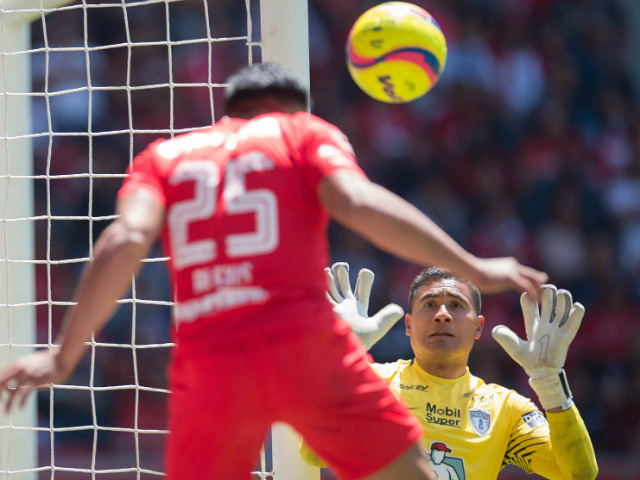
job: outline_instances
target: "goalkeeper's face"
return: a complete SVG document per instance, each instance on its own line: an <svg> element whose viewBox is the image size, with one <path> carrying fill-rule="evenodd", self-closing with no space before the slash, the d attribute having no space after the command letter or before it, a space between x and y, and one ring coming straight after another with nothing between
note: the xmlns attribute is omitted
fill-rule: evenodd
<svg viewBox="0 0 640 480"><path fill-rule="evenodd" d="M411 306L411 311L405 317L406 332L410 339L411 345L416 356L426 355L431 356L436 355L442 359L453 355L459 360L463 358L465 362L475 342L481 335L484 324L484 317L477 314L473 306L471 294L467 285L454 279L438 279L420 286Z"/></svg>

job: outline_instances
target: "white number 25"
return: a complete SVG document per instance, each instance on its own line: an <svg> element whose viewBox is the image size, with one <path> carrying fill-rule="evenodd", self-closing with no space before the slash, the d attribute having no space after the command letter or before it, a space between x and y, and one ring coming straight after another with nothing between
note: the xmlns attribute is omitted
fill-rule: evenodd
<svg viewBox="0 0 640 480"><path fill-rule="evenodd" d="M263 188L246 190L245 175L250 172L268 170L274 168L273 161L260 152L253 151L229 161L224 178L223 195L226 202L225 215L255 213L255 230L250 232L226 235L224 248L226 255L231 258L266 254L275 250L279 243L277 198L271 190ZM218 244L212 239L189 240L189 227L193 222L205 220L214 215L217 205L217 195L221 180L219 167L210 161L193 160L181 163L169 179L171 186L186 181L194 181L193 198L174 203L168 214L168 224L172 245L173 262L176 268L183 268L212 261L218 256Z"/></svg>

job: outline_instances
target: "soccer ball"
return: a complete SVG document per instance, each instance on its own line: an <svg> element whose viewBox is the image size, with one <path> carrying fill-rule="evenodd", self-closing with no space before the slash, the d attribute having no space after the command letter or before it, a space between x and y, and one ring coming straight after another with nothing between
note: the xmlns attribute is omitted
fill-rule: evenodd
<svg viewBox="0 0 640 480"><path fill-rule="evenodd" d="M389 103L405 103L416 99L427 93L437 82L445 66L447 54L446 40L439 26L430 14L418 6L404 2L387 2L376 6L364 12L356 21L350 31L346 44L347 67L356 84L366 93L377 100Z"/></svg>

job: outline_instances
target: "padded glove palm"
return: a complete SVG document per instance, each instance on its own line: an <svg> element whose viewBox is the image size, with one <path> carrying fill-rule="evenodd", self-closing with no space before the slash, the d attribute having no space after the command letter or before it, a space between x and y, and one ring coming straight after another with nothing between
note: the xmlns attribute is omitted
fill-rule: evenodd
<svg viewBox="0 0 640 480"><path fill-rule="evenodd" d="M338 262L333 264L331 268L325 268L328 285L328 297L334 306L334 310L352 329L368 350L388 332L391 328L404 314L403 308L396 304L389 304L371 317L367 316L372 285L375 277L372 271L364 268L360 270L354 291L352 291L349 279L349 265L344 262Z"/></svg>
<svg viewBox="0 0 640 480"><path fill-rule="evenodd" d="M569 346L577 332L584 314L584 307L579 303L573 303L571 293L565 290L558 290L554 285L543 285L539 309L537 303L529 298L526 293L521 296L521 305L524 318L527 340L520 339L509 327L501 325L495 326L491 334L494 338L514 360L522 366L530 377L530 384L538 396L544 409L559 407L569 408L571 395L563 368Z"/></svg>

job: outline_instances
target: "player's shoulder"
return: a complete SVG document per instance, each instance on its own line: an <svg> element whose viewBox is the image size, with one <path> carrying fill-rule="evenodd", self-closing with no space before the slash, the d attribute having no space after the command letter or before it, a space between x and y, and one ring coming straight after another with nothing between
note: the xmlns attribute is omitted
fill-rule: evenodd
<svg viewBox="0 0 640 480"><path fill-rule="evenodd" d="M483 379L472 374L470 374L470 382L476 386L473 388L477 391L491 392L495 395L507 398L509 396L518 393L514 390L499 384L495 383L486 383Z"/></svg>
<svg viewBox="0 0 640 480"><path fill-rule="evenodd" d="M519 411L524 410L528 411L532 409L537 409L534 403L529 399L515 390L496 383L486 383L481 379L472 375L471 377L476 380L475 391L476 395L480 394L494 399L494 401L501 404L505 407L510 409L514 409Z"/></svg>
<svg viewBox="0 0 640 480"><path fill-rule="evenodd" d="M541 432L546 436L548 433L548 422L546 416L534 402L529 398L512 389L496 384L490 384L486 386L489 387L494 391L494 406L499 407L501 418L509 421L518 431L520 435L531 431Z"/></svg>
<svg viewBox="0 0 640 480"><path fill-rule="evenodd" d="M338 126L309 112L297 112L286 117L286 121L298 132L307 132L315 134L320 134L324 133L333 134L337 133L344 135Z"/></svg>
<svg viewBox="0 0 640 480"><path fill-rule="evenodd" d="M238 140L275 137L283 137L291 139L303 139L307 137L313 137L326 132L340 131L337 127L310 113L305 111L295 113L273 112L264 113L248 119L241 119L226 117L217 122L214 127L224 132L236 132Z"/></svg>
<svg viewBox="0 0 640 480"><path fill-rule="evenodd" d="M161 160L173 160L200 148L220 146L224 141L224 135L220 129L213 125L177 135L175 137L159 139L149 144L147 151L151 152Z"/></svg>
<svg viewBox="0 0 640 480"><path fill-rule="evenodd" d="M331 123L312 113L304 111L300 111L292 114L291 113L289 117L292 122L298 124L306 124L325 125L329 127L338 128Z"/></svg>
<svg viewBox="0 0 640 480"><path fill-rule="evenodd" d="M300 138L304 144L306 140L315 146L322 149L322 156L334 158L339 158L346 154L346 155L355 159L355 152L346 134L337 126L310 113L304 112L299 112L290 116L296 133Z"/></svg>

